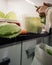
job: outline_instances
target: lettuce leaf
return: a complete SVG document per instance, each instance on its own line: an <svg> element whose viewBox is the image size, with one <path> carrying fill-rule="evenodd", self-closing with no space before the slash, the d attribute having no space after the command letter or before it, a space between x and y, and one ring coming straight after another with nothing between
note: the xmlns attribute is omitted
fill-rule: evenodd
<svg viewBox="0 0 52 65"><path fill-rule="evenodd" d="M6 19L13 20L17 20L16 14L13 12L8 12L5 17Z"/></svg>
<svg viewBox="0 0 52 65"><path fill-rule="evenodd" d="M0 37L8 37L6 38L10 37L14 37L19 34L20 34L21 29L20 28L18 25L11 23L13 24L7 23L9 24L1 25L0 26Z"/></svg>

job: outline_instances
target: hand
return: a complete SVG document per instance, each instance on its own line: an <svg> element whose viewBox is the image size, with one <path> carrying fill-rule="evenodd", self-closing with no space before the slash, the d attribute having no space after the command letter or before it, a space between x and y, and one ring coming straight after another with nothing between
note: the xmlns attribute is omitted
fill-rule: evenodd
<svg viewBox="0 0 52 65"><path fill-rule="evenodd" d="M38 12L40 16L45 16L45 12L48 7L52 6L52 4L47 3L43 3L43 6L39 6L36 11Z"/></svg>
<svg viewBox="0 0 52 65"><path fill-rule="evenodd" d="M52 4L48 3L46 3L44 2L43 4L49 7L51 7L52 5Z"/></svg>
<svg viewBox="0 0 52 65"><path fill-rule="evenodd" d="M40 16L45 16L45 12L48 7L44 5L42 6L40 6L40 7L37 12L38 12Z"/></svg>
<svg viewBox="0 0 52 65"><path fill-rule="evenodd" d="M44 16L45 14L45 12L48 7L49 6L44 5L39 7L38 7L36 11L38 12L40 16Z"/></svg>

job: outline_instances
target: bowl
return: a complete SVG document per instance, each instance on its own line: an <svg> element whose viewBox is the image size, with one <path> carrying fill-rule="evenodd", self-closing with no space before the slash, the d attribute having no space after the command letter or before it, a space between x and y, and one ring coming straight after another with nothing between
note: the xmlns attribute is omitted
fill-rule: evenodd
<svg viewBox="0 0 52 65"><path fill-rule="evenodd" d="M41 63L43 63L45 65L52 65L52 56L50 55L45 51L43 50L45 49L42 49L46 44L41 48L40 49L41 44L38 44L35 49L35 56L39 61L40 59ZM45 46L50 49L51 48L52 48L52 47L48 46L49 45Z"/></svg>

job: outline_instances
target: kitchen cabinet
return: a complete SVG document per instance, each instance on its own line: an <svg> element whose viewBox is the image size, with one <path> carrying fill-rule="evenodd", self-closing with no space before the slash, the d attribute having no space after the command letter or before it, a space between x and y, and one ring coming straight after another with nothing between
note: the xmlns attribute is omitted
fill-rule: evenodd
<svg viewBox="0 0 52 65"><path fill-rule="evenodd" d="M49 36L45 37L44 38L44 43L49 44Z"/></svg>
<svg viewBox="0 0 52 65"><path fill-rule="evenodd" d="M25 35L20 35L15 38L10 39L6 38L0 38L0 63L4 57L5 60L6 57L10 59L10 64L8 65L31 65L32 62L34 57L35 52L35 48L37 41L38 38L40 38L44 37L43 38L49 35L50 34L45 33L47 34L36 34L28 33ZM42 39L40 39L40 40L41 40Z"/></svg>
<svg viewBox="0 0 52 65"><path fill-rule="evenodd" d="M10 61L9 65L20 65L20 61L21 49L21 44L17 42L14 42L18 44L13 46L12 46L0 49L0 61L2 61L3 57L5 60L6 57L10 59Z"/></svg>
<svg viewBox="0 0 52 65"><path fill-rule="evenodd" d="M35 53L36 39L30 39L32 40L28 40L23 42L22 53L22 65L31 65L33 58L32 54L30 57L30 55L32 51ZM28 51L29 51L29 56L28 53L25 52ZM33 50L33 49L34 49L35 50ZM31 50L31 51L30 52L30 50Z"/></svg>
<svg viewBox="0 0 52 65"><path fill-rule="evenodd" d="M20 43L11 47L9 47L9 51L8 56L11 60L10 64L8 65L20 65L20 61L21 49L21 44Z"/></svg>
<svg viewBox="0 0 52 65"><path fill-rule="evenodd" d="M51 31L51 35L49 37L49 43L51 47L52 45L52 28Z"/></svg>
<svg viewBox="0 0 52 65"><path fill-rule="evenodd" d="M43 37L37 38L37 44L42 43L49 44L49 36L45 37Z"/></svg>

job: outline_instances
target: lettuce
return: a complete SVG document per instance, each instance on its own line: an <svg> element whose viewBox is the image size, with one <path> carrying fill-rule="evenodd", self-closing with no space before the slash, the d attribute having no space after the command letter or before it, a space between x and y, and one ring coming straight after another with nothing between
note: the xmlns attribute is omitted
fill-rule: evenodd
<svg viewBox="0 0 52 65"><path fill-rule="evenodd" d="M12 24L8 23L7 24L1 25L0 26L0 37L2 37L11 38L16 36L19 35L21 30L19 26L15 24L11 23Z"/></svg>
<svg viewBox="0 0 52 65"><path fill-rule="evenodd" d="M13 12L8 12L5 17L6 19L13 20L17 20L16 14Z"/></svg>
<svg viewBox="0 0 52 65"><path fill-rule="evenodd" d="M0 18L5 18L5 14L4 13L0 11Z"/></svg>
<svg viewBox="0 0 52 65"><path fill-rule="evenodd" d="M47 49L47 53L51 55L52 57L52 50L51 49Z"/></svg>

